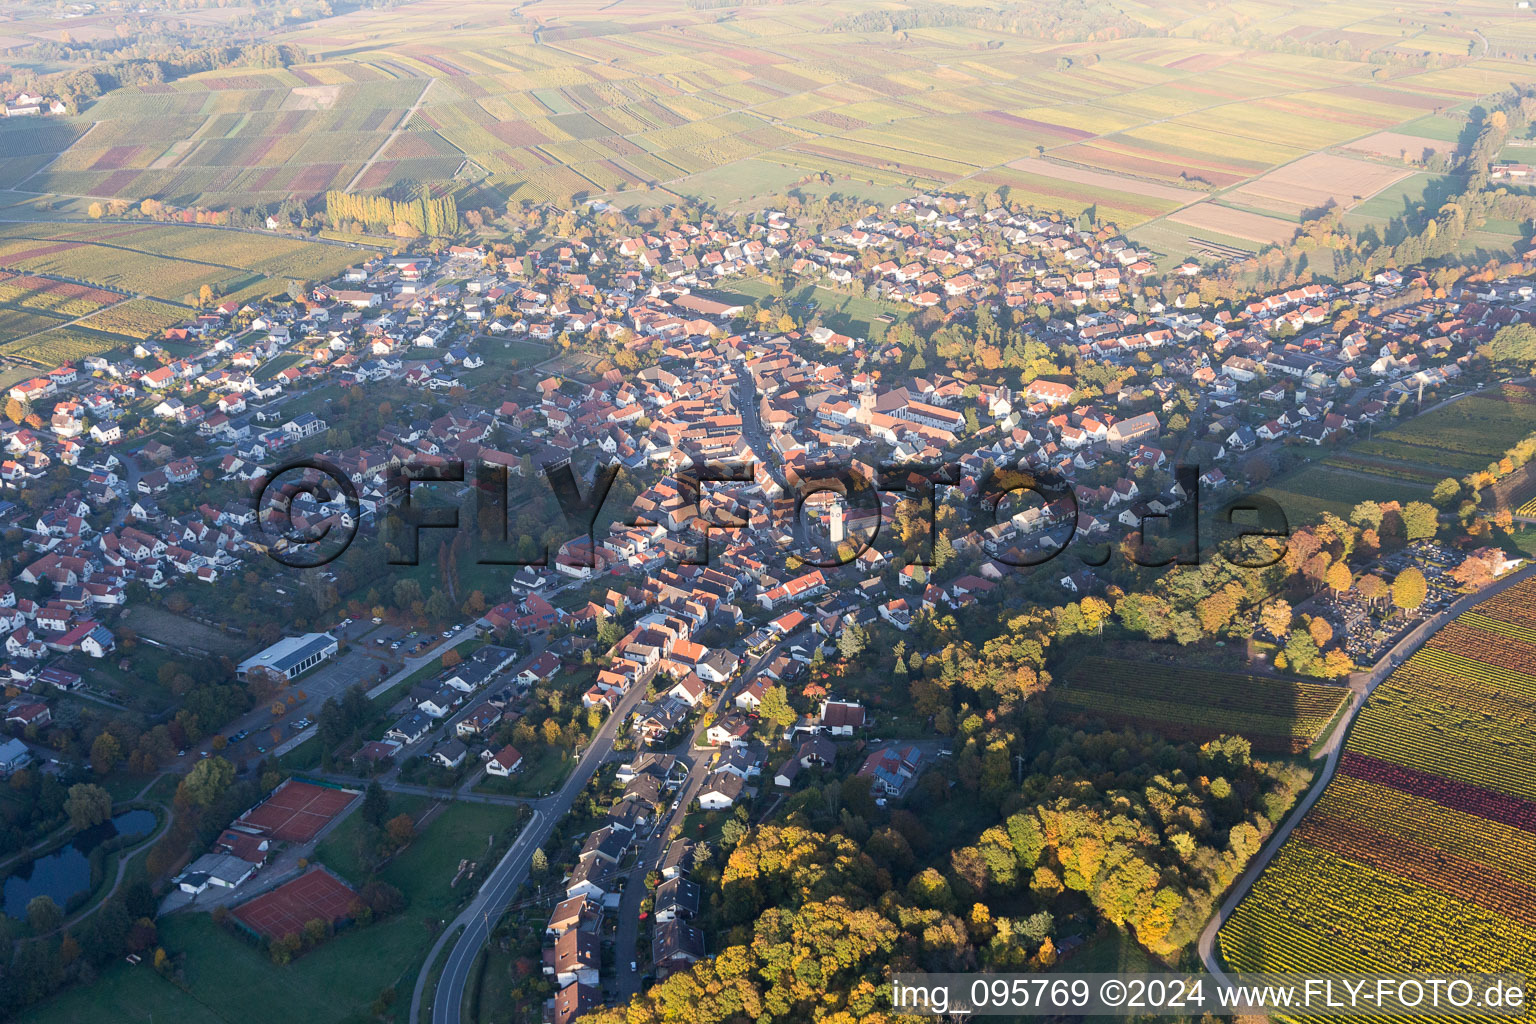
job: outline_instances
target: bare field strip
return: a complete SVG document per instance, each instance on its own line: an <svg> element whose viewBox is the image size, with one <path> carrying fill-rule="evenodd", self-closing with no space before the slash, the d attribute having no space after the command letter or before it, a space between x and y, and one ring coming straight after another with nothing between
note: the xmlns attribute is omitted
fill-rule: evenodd
<svg viewBox="0 0 1536 1024"><path fill-rule="evenodd" d="M1227 208L1207 200L1168 215L1167 220L1178 224L1246 239L1262 244L1283 242L1291 238L1299 226L1292 222Z"/></svg>
<svg viewBox="0 0 1536 1024"><path fill-rule="evenodd" d="M1345 209L1372 196L1414 172L1407 167L1399 168L1323 153L1317 153L1302 158L1227 193L1227 197L1235 201L1263 205L1279 204L1273 208L1288 208L1295 213L1334 205Z"/></svg>
<svg viewBox="0 0 1536 1024"><path fill-rule="evenodd" d="M1106 188L1132 194L1187 203L1198 202L1206 193L1077 167L1069 167L1039 158L1025 158L1009 162L1008 167L1040 176L1087 186Z"/></svg>
<svg viewBox="0 0 1536 1024"><path fill-rule="evenodd" d="M1399 132L1383 131L1349 144L1345 148L1351 151L1360 152L1390 159L1423 160L1436 152L1449 152L1455 148L1454 144L1442 141Z"/></svg>

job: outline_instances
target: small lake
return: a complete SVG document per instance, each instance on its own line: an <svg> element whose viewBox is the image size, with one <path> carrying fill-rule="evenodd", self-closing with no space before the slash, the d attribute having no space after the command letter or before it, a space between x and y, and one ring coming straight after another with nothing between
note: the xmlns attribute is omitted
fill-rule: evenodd
<svg viewBox="0 0 1536 1024"><path fill-rule="evenodd" d="M4 880L3 912L12 918L25 919L28 902L39 895L48 895L63 909L72 897L90 887L89 854L98 846L119 835L134 837L146 836L154 830L157 820L153 811L139 809L126 811L101 824L79 832L65 845L18 868Z"/></svg>

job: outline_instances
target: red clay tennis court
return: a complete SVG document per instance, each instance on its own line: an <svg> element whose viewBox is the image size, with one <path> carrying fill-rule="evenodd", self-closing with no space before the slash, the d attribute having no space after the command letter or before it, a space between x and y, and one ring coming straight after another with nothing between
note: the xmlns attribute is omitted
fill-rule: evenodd
<svg viewBox="0 0 1536 1024"><path fill-rule="evenodd" d="M304 874L234 909L232 915L253 930L270 939L279 939L301 931L307 922L318 918L333 924L347 917L355 896L353 890L322 867L316 866Z"/></svg>
<svg viewBox="0 0 1536 1024"><path fill-rule="evenodd" d="M296 843L308 842L355 799L357 794L288 779L264 801L247 811L238 821L278 840Z"/></svg>

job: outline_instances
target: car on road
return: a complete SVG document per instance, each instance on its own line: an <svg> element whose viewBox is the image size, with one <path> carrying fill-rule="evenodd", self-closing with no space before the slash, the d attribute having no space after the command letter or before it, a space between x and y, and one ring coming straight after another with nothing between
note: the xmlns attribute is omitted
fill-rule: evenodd
<svg viewBox="0 0 1536 1024"><path fill-rule="evenodd" d="M630 964L630 968L631 972L635 972L638 970L637 966L637 962L632 960Z"/></svg>

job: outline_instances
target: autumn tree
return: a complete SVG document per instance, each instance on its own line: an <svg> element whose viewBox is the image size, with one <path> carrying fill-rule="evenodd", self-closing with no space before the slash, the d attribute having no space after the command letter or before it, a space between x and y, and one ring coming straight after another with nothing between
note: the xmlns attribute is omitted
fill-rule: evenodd
<svg viewBox="0 0 1536 1024"><path fill-rule="evenodd" d="M207 808L235 781L235 767L223 757L216 756L202 760L189 772L178 788L178 794L194 805Z"/></svg>
<svg viewBox="0 0 1536 1024"><path fill-rule="evenodd" d="M1423 574L1418 568L1410 566L1399 573L1392 585L1392 595L1395 606L1405 612L1413 612L1422 606L1427 596L1427 583Z"/></svg>
<svg viewBox="0 0 1536 1024"><path fill-rule="evenodd" d="M409 843L415 836L415 823L409 814L403 813L389 820L386 826L386 832L391 842L397 849Z"/></svg>
<svg viewBox="0 0 1536 1024"><path fill-rule="evenodd" d="M1334 563L1329 569L1325 578L1327 585L1337 595L1341 595L1351 588L1353 581L1348 565L1341 560Z"/></svg>
<svg viewBox="0 0 1536 1024"><path fill-rule="evenodd" d="M118 764L122 756L121 743L111 733L103 732L92 743L90 757L93 771L98 775L106 775Z"/></svg>
<svg viewBox="0 0 1536 1024"><path fill-rule="evenodd" d="M1282 599L1275 599L1265 604L1260 614L1260 626L1272 636L1279 638L1284 637L1289 631L1294 615L1292 607L1289 602Z"/></svg>

